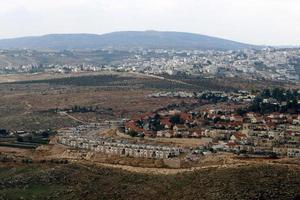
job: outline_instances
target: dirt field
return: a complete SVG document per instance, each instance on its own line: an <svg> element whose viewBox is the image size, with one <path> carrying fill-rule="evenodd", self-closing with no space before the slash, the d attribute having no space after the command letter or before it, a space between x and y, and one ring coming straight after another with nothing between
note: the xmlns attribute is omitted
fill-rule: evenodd
<svg viewBox="0 0 300 200"><path fill-rule="evenodd" d="M209 89L214 90L230 88L234 85L238 88L242 86L245 90L244 84L251 86L250 88L258 88L263 83L244 83L234 79L235 85L227 80L218 79L218 81L198 78L189 79L180 77L176 78L146 75L137 73L113 72L95 72L91 73L59 74L44 73L40 74L5 75L0 76L0 128L12 130L21 130L56 129L78 125L79 121L90 122L95 122L103 120L126 118L146 112L150 112L154 110L170 104L183 102L183 99L167 98L148 98L147 95L159 91L196 91ZM62 116L53 111L57 109L70 109L75 106L98 107L97 112L81 113L71 113L77 120L69 116Z"/></svg>
<svg viewBox="0 0 300 200"><path fill-rule="evenodd" d="M0 127L11 130L18 130L23 129L28 130L45 129L50 128L55 129L77 125L79 123L67 116L63 116L53 112L56 109L70 109L75 106L97 107L99 112L81 113L77 113L71 114L78 119L87 122L95 122L103 120L124 118L141 113L148 112L159 108L162 106L174 103L178 103L182 100L168 98L160 99L148 98L147 95L157 90L151 89L145 89L127 88L119 87L123 83L116 83L116 87L106 86L86 86L64 85L55 85L44 83L28 83L24 84L0 84ZM44 76L35 78L48 78Z"/></svg>

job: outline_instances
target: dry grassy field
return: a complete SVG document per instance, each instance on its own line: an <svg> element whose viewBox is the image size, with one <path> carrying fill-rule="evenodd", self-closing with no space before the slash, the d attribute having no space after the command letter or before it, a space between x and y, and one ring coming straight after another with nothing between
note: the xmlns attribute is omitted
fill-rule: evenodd
<svg viewBox="0 0 300 200"><path fill-rule="evenodd" d="M78 122L66 116L60 115L53 110L60 109L70 109L75 106L80 106L97 108L97 112L79 113L74 113L74 117L85 122L93 122L110 119L119 119L142 113L149 112L164 106L175 103L180 103L182 99L160 98L148 98L147 95L158 91L167 91L171 90L180 91L196 91L208 89L230 89L234 88L239 89L258 89L266 84L261 83L237 81L211 80L181 77L161 77L145 75L137 73L113 72L98 72L95 73L55 74L34 74L12 75L0 76L0 127L11 130L17 130L57 129L76 125Z"/></svg>
<svg viewBox="0 0 300 200"><path fill-rule="evenodd" d="M147 112L160 108L161 106L180 102L180 100L167 98L161 99L148 98L147 95L158 90L151 88L140 88L138 83L125 87L127 79L125 80L116 78L112 85L107 82L101 82L101 76L96 81L96 85L92 85L88 84L83 86L79 85L67 84L62 83L54 84L45 82L7 83L0 84L0 127L7 129L18 130L22 129L27 130L45 129L49 128L56 129L64 127L73 126L77 124L77 122L65 116L62 116L54 112L55 109L70 109L75 106L95 107L99 108L97 112L81 113L75 113L74 116L86 122L92 122L110 119L118 119L131 116L135 114ZM139 81L144 81L144 78L135 78ZM102 83L98 86L98 80Z"/></svg>

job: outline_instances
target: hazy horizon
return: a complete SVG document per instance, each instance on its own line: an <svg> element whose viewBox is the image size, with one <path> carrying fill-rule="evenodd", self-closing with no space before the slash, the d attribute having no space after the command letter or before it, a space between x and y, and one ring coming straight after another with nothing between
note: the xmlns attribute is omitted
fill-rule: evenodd
<svg viewBox="0 0 300 200"><path fill-rule="evenodd" d="M55 2L48 0L13 0L9 1L0 0L0 21L2 25L0 32L0 39L28 36L37 36L49 34L69 34L78 33L101 34L119 31L143 31L147 30L166 31L188 32L222 38L250 44L265 45L291 45L296 46L300 45L300 27L297 25L300 20L300 1L294 0L216 0L212 1L196 0L166 0L162 1L158 0L125 0L121 1L113 0L63 0Z"/></svg>

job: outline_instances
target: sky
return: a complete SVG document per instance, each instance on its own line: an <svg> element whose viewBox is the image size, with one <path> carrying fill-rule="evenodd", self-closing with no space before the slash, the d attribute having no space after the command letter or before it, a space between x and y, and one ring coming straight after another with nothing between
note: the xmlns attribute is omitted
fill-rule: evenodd
<svg viewBox="0 0 300 200"><path fill-rule="evenodd" d="M224 38L242 42L254 44L275 45L300 45L300 0L0 0L0 38L8 38L25 36L40 35L55 33L92 33L99 34L117 31L136 30L140 31L147 30L191 32Z"/></svg>

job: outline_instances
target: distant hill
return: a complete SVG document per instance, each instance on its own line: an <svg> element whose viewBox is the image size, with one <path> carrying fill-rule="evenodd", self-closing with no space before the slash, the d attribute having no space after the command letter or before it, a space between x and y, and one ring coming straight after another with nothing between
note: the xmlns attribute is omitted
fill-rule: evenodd
<svg viewBox="0 0 300 200"><path fill-rule="evenodd" d="M219 50L235 50L247 48L259 48L259 46L251 45L223 39L202 35L190 33L176 32L140 31L124 31L122 32L115 32L101 35L91 34L53 34L41 36L16 38L10 39L4 39L0 40L0 49L51 49L55 50L72 49L91 49L114 48L165 48L184 49Z"/></svg>

